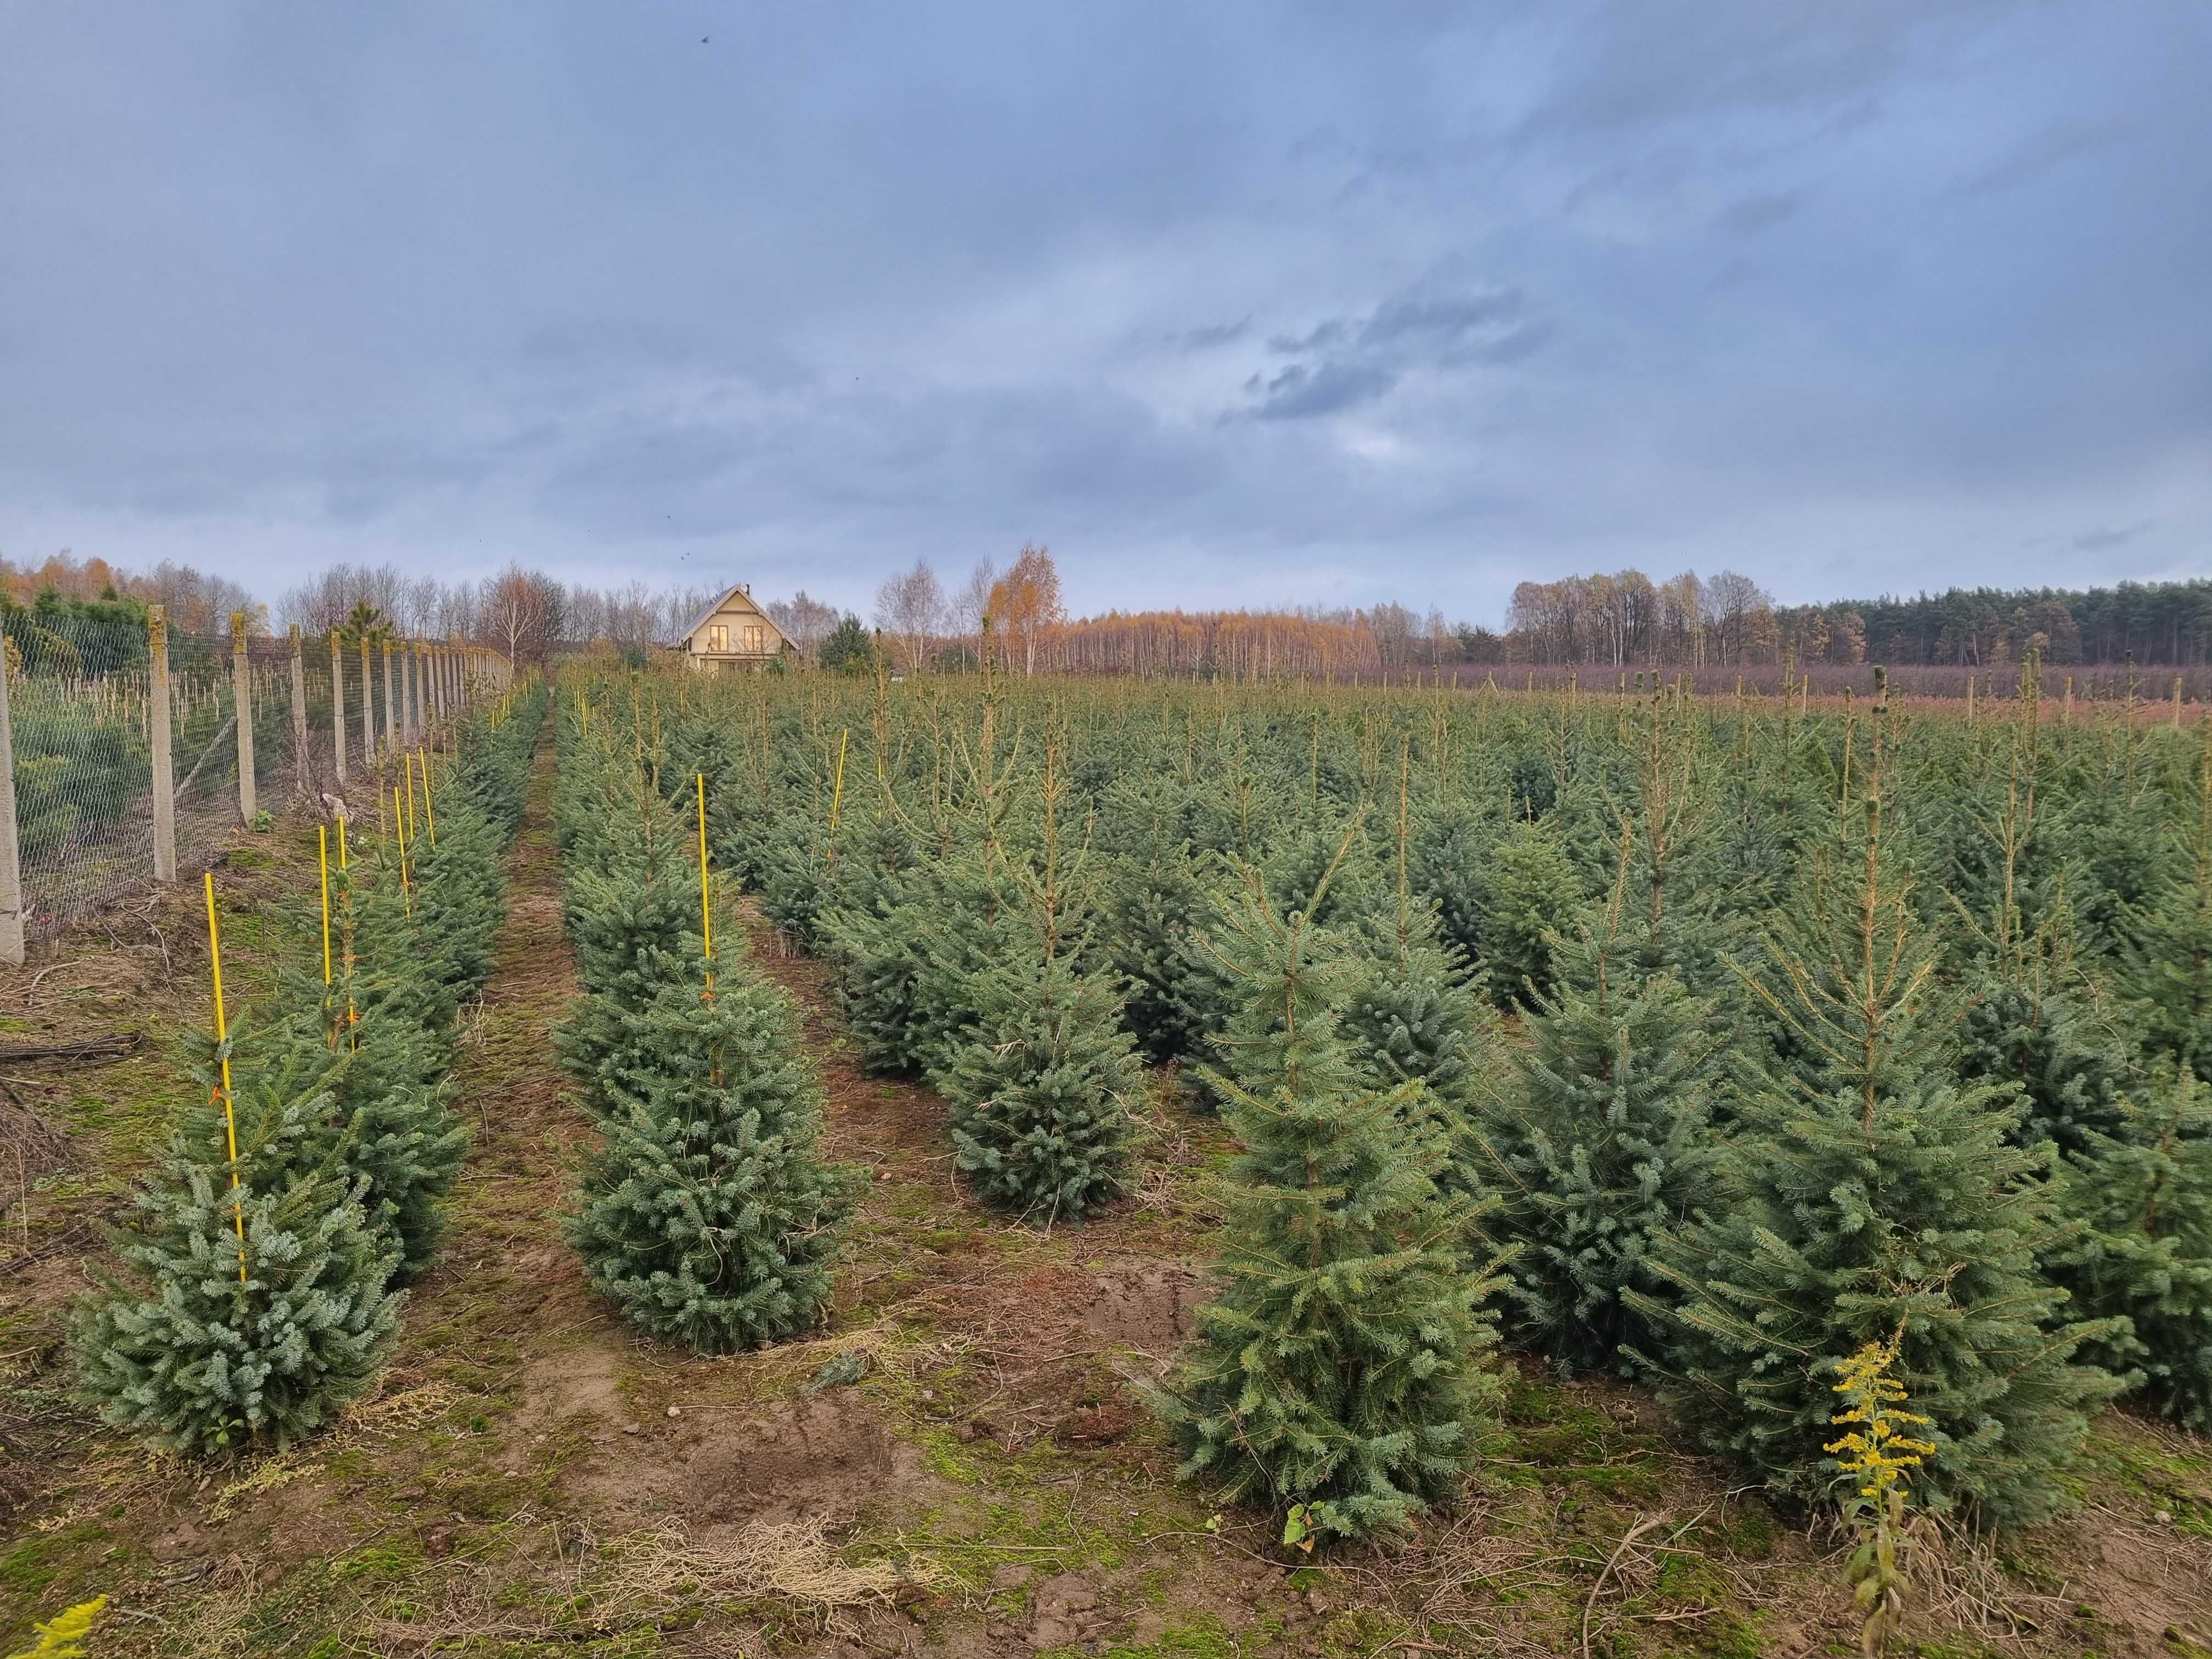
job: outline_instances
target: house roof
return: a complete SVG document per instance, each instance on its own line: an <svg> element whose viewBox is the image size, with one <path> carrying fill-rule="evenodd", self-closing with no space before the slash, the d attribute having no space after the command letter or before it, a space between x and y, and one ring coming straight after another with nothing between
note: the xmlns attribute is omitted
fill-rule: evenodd
<svg viewBox="0 0 2212 1659"><path fill-rule="evenodd" d="M682 639L688 641L733 598L742 595L751 604L750 594L744 592L745 585L738 582L726 590L686 627L682 631ZM765 618L767 614L760 606L753 604L753 610Z"/></svg>

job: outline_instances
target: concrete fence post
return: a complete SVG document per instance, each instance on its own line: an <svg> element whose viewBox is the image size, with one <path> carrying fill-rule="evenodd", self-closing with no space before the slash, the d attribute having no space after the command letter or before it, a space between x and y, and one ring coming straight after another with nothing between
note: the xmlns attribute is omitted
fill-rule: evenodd
<svg viewBox="0 0 2212 1659"><path fill-rule="evenodd" d="M365 632L360 639L360 678L362 697L361 710L362 763L364 772L373 774L375 763L375 735L370 643Z"/></svg>
<svg viewBox="0 0 2212 1659"><path fill-rule="evenodd" d="M309 754L306 685L301 629L296 623L289 627L291 692L291 727L296 790L303 799L312 801L315 799L312 781L313 770Z"/></svg>
<svg viewBox="0 0 2212 1659"><path fill-rule="evenodd" d="M448 653L444 647L434 644L429 647L431 672L430 684L432 720L434 728L442 731L447 711L446 683Z"/></svg>
<svg viewBox="0 0 2212 1659"><path fill-rule="evenodd" d="M257 812L254 744L250 665L246 645L248 619L244 611L234 612L231 623L233 650L234 709L238 764L238 800L241 823L250 825Z"/></svg>
<svg viewBox="0 0 2212 1659"><path fill-rule="evenodd" d="M165 607L156 605L149 606L150 786L152 812L152 862L155 882L173 884L178 877L171 695Z"/></svg>
<svg viewBox="0 0 2212 1659"><path fill-rule="evenodd" d="M419 746L422 738L422 662L421 644L410 641L405 648L406 664L404 677L409 747Z"/></svg>
<svg viewBox="0 0 2212 1659"><path fill-rule="evenodd" d="M331 711L335 780L342 793L348 782L342 644L337 629L332 629L329 640L331 659Z"/></svg>
<svg viewBox="0 0 2212 1659"><path fill-rule="evenodd" d="M26 957L20 851L13 772L12 738L9 702L7 643L0 640L0 781L5 787L0 788L0 962L21 966Z"/></svg>

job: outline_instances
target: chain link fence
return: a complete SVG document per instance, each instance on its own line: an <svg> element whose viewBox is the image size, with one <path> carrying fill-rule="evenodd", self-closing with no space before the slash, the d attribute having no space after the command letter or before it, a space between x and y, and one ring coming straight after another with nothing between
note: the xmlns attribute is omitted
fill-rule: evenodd
<svg viewBox="0 0 2212 1659"><path fill-rule="evenodd" d="M505 661L489 652L402 641L301 641L167 631L158 645L148 623L133 618L43 612L34 608L0 615L7 678L3 723L12 754L14 836L0 836L0 957L20 959L14 934L39 938L53 936L69 920L141 891L158 875L164 841L155 785L159 735L156 650L165 655L174 869L205 868L239 828L300 802L325 815L351 810L373 817L400 751L432 743L459 708L506 681ZM239 732L241 690L248 731Z"/></svg>

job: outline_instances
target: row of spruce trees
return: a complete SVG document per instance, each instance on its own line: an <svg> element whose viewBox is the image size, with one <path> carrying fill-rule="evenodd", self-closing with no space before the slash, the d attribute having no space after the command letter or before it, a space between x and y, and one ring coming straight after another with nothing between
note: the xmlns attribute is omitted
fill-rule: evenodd
<svg viewBox="0 0 2212 1659"><path fill-rule="evenodd" d="M396 1334L404 1286L438 1257L447 1199L468 1144L450 1097L458 1012L489 976L504 904L504 858L522 813L544 692L528 690L459 720L452 759L433 768L403 860L398 830L374 836L355 823L342 867L331 870L330 963L280 965L273 991L218 1044L211 1036L193 1043L188 1064L205 1097L179 1123L165 1164L141 1187L113 1241L118 1265L77 1312L72 1334L81 1388L108 1421L170 1449L193 1453L279 1449L326 1424L374 1378ZM320 898L312 891L289 918L287 937L319 937ZM235 1152L222 1098L227 1060Z"/></svg>
<svg viewBox="0 0 2212 1659"><path fill-rule="evenodd" d="M1999 1523L2050 1514L2091 1413L2117 1393L2197 1428L2212 1415L2212 735L2052 725L2028 674L2018 707L1975 726L1875 703L1822 714L1680 695L1540 702L1287 692L1231 697L1140 687L744 687L683 692L648 745L685 776L708 776L715 852L832 965L855 1037L877 1068L927 1077L948 1096L954 1147L981 1192L1034 1216L1079 1214L1127 1182L1127 1129L1091 1103L1128 1090L1117 1055L1180 1062L1194 1108L1224 1110L1245 1152L1201 1358L1161 1396L1199 1476L1316 1511L1324 1528L1369 1532L1449 1489L1479 1438L1486 1332L1566 1371L1611 1368L1662 1389L1706 1443L1802 1498L1831 1495L1832 1368L1866 1342L1901 1335L1900 1378L1934 1424L1930 1499ZM1010 1068L1063 1080L1052 1094L1010 1086ZM1384 1274L1403 1328L1373 1316Z"/></svg>
<svg viewBox="0 0 2212 1659"><path fill-rule="evenodd" d="M556 1048L600 1133L599 1146L585 1167L568 1227L589 1282L642 1332L707 1353L726 1353L772 1341L817 1324L825 1314L839 1236L858 1178L820 1153L821 1087L788 997L750 962L739 929L710 931L696 832L658 784L684 802L696 782L648 752L637 699L579 684L559 707L555 829L564 857L564 915L584 995L556 1033Z"/></svg>
<svg viewBox="0 0 2212 1659"><path fill-rule="evenodd" d="M732 729L712 708L664 723L663 741L680 776L708 778L712 828L720 854L759 883L758 837L787 831L804 837L804 866L763 888L763 904L779 924L796 927L834 969L844 1015L871 1067L925 1079L948 1101L954 1158L985 1200L1040 1225L1079 1218L1129 1189L1134 1109L1145 1090L1137 1036L1121 1022L1126 983L1109 955L1106 861L1095 854L1088 816L1070 807L1075 787L1063 725L1048 716L1024 745L1004 737L998 685L987 681L975 740L944 756L942 789L965 804L927 825L906 813L886 767L843 780L813 823L767 816L757 781L738 763Z"/></svg>

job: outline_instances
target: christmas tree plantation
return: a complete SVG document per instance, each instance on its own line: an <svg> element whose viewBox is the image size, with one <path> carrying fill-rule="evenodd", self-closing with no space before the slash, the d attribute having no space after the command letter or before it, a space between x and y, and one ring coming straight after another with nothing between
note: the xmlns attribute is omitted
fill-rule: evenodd
<svg viewBox="0 0 2212 1659"><path fill-rule="evenodd" d="M496 731L480 709L459 723L459 758L441 772L453 829L442 841L434 877L403 883L396 840L355 836L350 860L332 873L332 940L320 976L280 964L272 1005L245 1033L202 1048L194 1073L204 1101L181 1125L168 1161L143 1185L114 1240L120 1267L77 1311L70 1333L81 1389L108 1421L173 1450L221 1454L280 1449L332 1420L372 1380L398 1331L398 1279L433 1261L467 1138L444 1099L458 1004L480 984L504 895L498 866L520 805L512 782L526 766L543 697L526 693Z"/></svg>
<svg viewBox="0 0 2212 1659"><path fill-rule="evenodd" d="M788 1001L716 927L717 948L708 955L698 867L689 871L689 900L681 903L680 827L665 801L647 787L641 753L611 720L591 731L591 704L582 697L560 717L569 923L587 994L557 1038L563 1056L587 1085L602 1142L586 1168L568 1232L589 1281L638 1328L657 1339L718 1354L757 1346L811 1328L822 1319L854 1176L821 1157L819 1085Z"/></svg>

